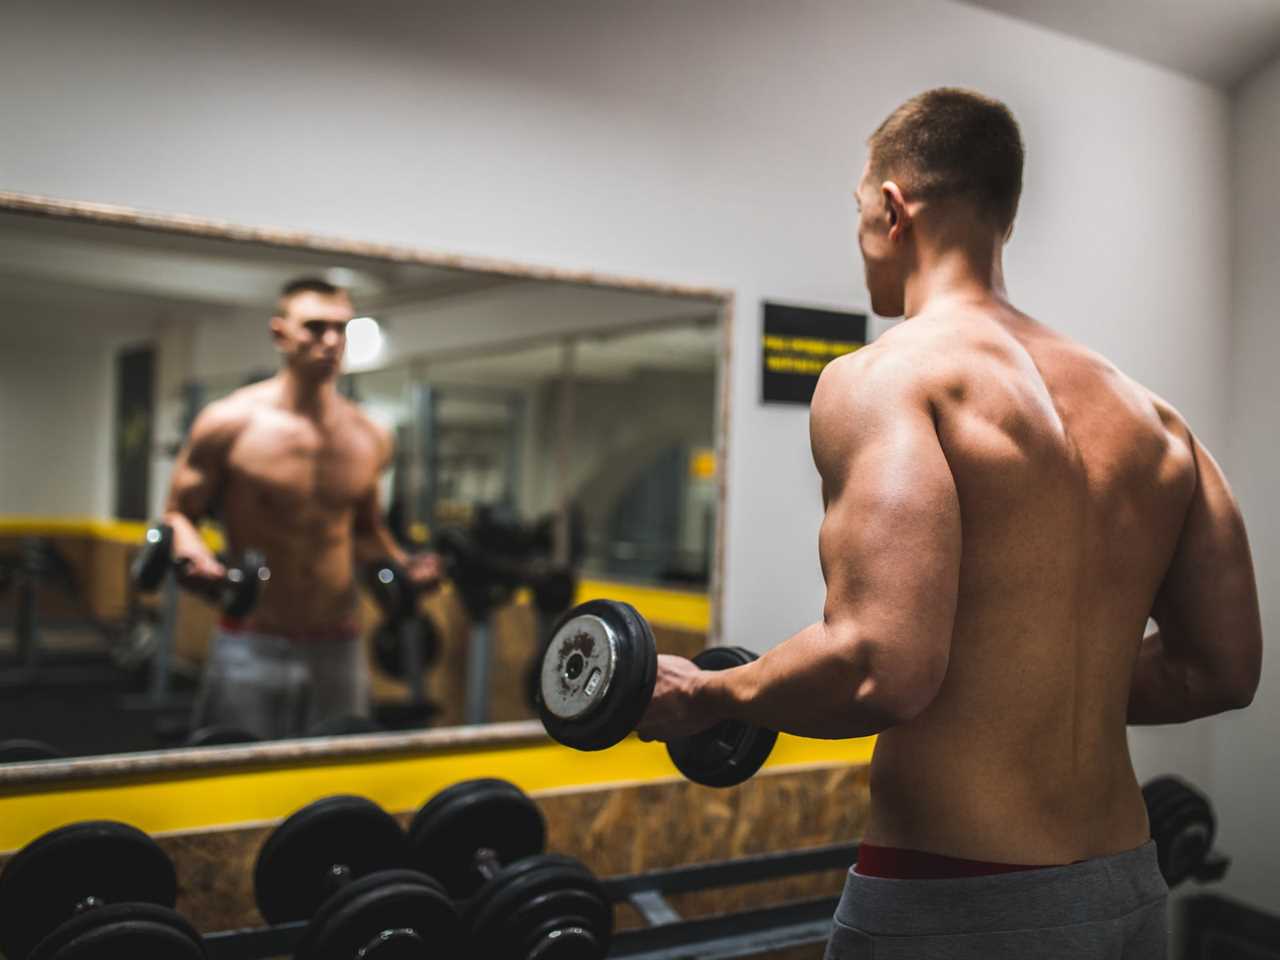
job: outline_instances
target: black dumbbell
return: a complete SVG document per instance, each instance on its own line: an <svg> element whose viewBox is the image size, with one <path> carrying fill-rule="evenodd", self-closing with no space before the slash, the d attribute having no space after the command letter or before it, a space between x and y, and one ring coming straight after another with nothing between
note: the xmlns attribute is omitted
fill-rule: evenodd
<svg viewBox="0 0 1280 960"><path fill-rule="evenodd" d="M604 749L620 742L635 729L650 701L656 680L657 652L651 628L630 604L608 600L591 600L568 611L557 623L541 659L536 690L537 710L546 730L556 740L575 749L590 751ZM669 742L666 748L674 764L689 780L706 786L727 787L741 783L753 776L766 761L776 741L776 732L735 721L722 721L704 732ZM757 655L741 647L713 647L699 652L692 661L703 669L718 670L742 666L755 660Z"/></svg>
<svg viewBox="0 0 1280 960"><path fill-rule="evenodd" d="M0 764L39 761L64 758L65 754L55 747L45 742L31 739L12 739L0 741Z"/></svg>
<svg viewBox="0 0 1280 960"><path fill-rule="evenodd" d="M612 905L599 882L583 864L569 857L545 853L546 824L537 806L515 785L497 778L463 781L439 793L420 809L409 827L409 841L414 865L438 879L454 898L463 901L462 922L471 939L471 954L493 960L595 960L606 956L613 931Z"/></svg>
<svg viewBox="0 0 1280 960"><path fill-rule="evenodd" d="M176 901L177 885L173 862L149 836L129 825L112 821L85 821L64 826L41 836L16 854L0 874L0 950L8 960L117 960L121 957L164 957L169 960L208 960L204 941L187 920L172 909Z"/></svg>
<svg viewBox="0 0 1280 960"><path fill-rule="evenodd" d="M270 571L262 554L249 549L238 562L226 564L226 573L217 589L216 603L227 616L237 619L247 616L256 604L263 586L270 578ZM143 545L136 555L131 567L131 577L138 589L144 592L152 592L160 587L166 574L175 564L173 556L173 531L171 525L162 523L151 527L146 532Z"/></svg>
<svg viewBox="0 0 1280 960"><path fill-rule="evenodd" d="M295 951L295 960L377 960L428 955L428 944L450 957L460 942L457 910L442 886L430 876L408 868L405 833L395 819L367 798L343 795L321 799L293 813L269 836L258 854L254 874L255 898L260 912L270 925L306 920L308 925Z"/></svg>
<svg viewBox="0 0 1280 960"><path fill-rule="evenodd" d="M1228 858L1212 850L1216 832L1216 819L1207 796L1182 779L1172 776L1162 776L1149 781L1142 789L1161 873L1169 887L1173 888L1190 879L1200 883L1221 879L1230 863Z"/></svg>
<svg viewBox="0 0 1280 960"><path fill-rule="evenodd" d="M529 579L535 606L539 613L549 618L559 616L572 605L577 589L577 578L573 570L562 568L549 568L532 572Z"/></svg>
<svg viewBox="0 0 1280 960"><path fill-rule="evenodd" d="M402 567L390 558L383 558L367 566L365 572L366 587L385 618L374 633L373 642L375 662L389 676L406 681L415 669L427 668L438 660L441 646L440 635L433 618L419 612L418 603L419 589L410 582Z"/></svg>
<svg viewBox="0 0 1280 960"><path fill-rule="evenodd" d="M232 745L260 742L261 738L250 732L241 728L227 725L211 725L193 731L184 742L185 747L202 747Z"/></svg>
<svg viewBox="0 0 1280 960"><path fill-rule="evenodd" d="M383 727L371 718L357 714L340 714L320 721L309 728L305 734L306 737L326 737L358 735L383 732Z"/></svg>

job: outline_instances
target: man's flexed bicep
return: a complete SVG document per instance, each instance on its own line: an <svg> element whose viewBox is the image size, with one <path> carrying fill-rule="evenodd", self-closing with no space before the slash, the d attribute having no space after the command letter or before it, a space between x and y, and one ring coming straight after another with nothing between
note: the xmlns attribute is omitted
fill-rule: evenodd
<svg viewBox="0 0 1280 960"><path fill-rule="evenodd" d="M955 484L937 438L928 401L915 374L895 359L874 357L869 352L832 363L822 375L810 412L815 462L822 479L825 510L818 549L828 590L822 617L745 667L705 675L701 688L716 713L803 736L829 738L868 736L910 721L928 706L938 693L947 668L958 589L960 554L960 516Z"/></svg>
<svg viewBox="0 0 1280 960"><path fill-rule="evenodd" d="M952 473L941 448L924 386L908 365L891 356L847 363L832 371L813 400L812 435L815 460L822 478L825 510L818 549L827 586L824 627L859 664L864 677L857 695L864 705L899 723L913 718L933 701L945 675L957 601L961 540L959 504Z"/></svg>
<svg viewBox="0 0 1280 960"><path fill-rule="evenodd" d="M224 571L200 537L196 524L214 507L223 488L227 474L230 449L244 422L244 414L224 401L205 408L194 421L188 436L175 461L165 511L165 521L171 525L174 535L174 555L179 564L179 576L190 586L198 587L216 583Z"/></svg>

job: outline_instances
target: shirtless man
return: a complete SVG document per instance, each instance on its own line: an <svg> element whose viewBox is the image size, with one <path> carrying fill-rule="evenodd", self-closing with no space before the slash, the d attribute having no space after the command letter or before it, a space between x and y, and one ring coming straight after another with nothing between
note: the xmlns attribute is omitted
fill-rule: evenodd
<svg viewBox="0 0 1280 960"><path fill-rule="evenodd" d="M367 671L356 622L356 564L388 556L405 566L410 580L423 588L436 584L441 570L434 554L406 557L385 527L378 504L377 480L393 456L391 437L335 390L345 347L345 329L354 312L347 292L322 280L302 279L285 286L269 327L283 366L274 378L241 389L201 410L175 465L165 520L173 527L180 582L198 592L210 592L225 572L196 531L199 519L217 507L232 554L253 548L266 555L272 578L247 620L222 623L213 637L195 718L195 727L216 723L238 726L266 739L294 735L332 716L368 713Z"/></svg>
<svg viewBox="0 0 1280 960"><path fill-rule="evenodd" d="M874 311L908 318L873 344L827 366L812 401L811 438L825 505L819 548L828 593L822 618L748 666L704 673L679 658L661 656L655 695L639 733L668 740L730 717L812 738L878 736L872 765L870 821L839 910L827 958L1144 958L1164 957L1166 899L1127 742L1126 725L1184 722L1249 705L1260 677L1261 627L1252 564L1242 519L1220 469L1176 410L1101 358L1014 308L1005 292L1002 259L1021 189L1023 151L1017 124L1003 105L969 92L942 89L921 94L895 111L869 140L869 160L858 188L860 245ZM1159 630L1143 637L1150 616Z"/></svg>

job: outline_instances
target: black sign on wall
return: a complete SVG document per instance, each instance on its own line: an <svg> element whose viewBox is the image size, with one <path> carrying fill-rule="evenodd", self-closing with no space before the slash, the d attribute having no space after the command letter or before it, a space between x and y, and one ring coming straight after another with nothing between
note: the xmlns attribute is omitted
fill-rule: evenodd
<svg viewBox="0 0 1280 960"><path fill-rule="evenodd" d="M146 347L121 351L116 357L116 420L115 431L116 495L115 514L118 519L144 520L148 517L155 357L154 348Z"/></svg>
<svg viewBox="0 0 1280 960"><path fill-rule="evenodd" d="M868 315L781 305L765 301L762 343L762 366L763 402L810 404L821 371L831 360L865 346Z"/></svg>

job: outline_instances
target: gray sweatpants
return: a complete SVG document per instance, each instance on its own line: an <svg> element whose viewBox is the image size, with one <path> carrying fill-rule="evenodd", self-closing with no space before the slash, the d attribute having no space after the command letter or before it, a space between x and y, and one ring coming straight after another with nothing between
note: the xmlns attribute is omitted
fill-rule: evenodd
<svg viewBox="0 0 1280 960"><path fill-rule="evenodd" d="M218 724L238 727L266 740L300 735L322 721L341 715L369 714L369 685L367 664L359 636L355 633L303 638L287 638L221 627L214 630L192 720L192 729Z"/></svg>
<svg viewBox="0 0 1280 960"><path fill-rule="evenodd" d="M1159 872L1153 841L1133 850L1072 865L961 879L900 880L862 876L851 870L836 912L834 929L825 960L1060 960L1164 960L1167 951L1166 910L1168 890Z"/></svg>

